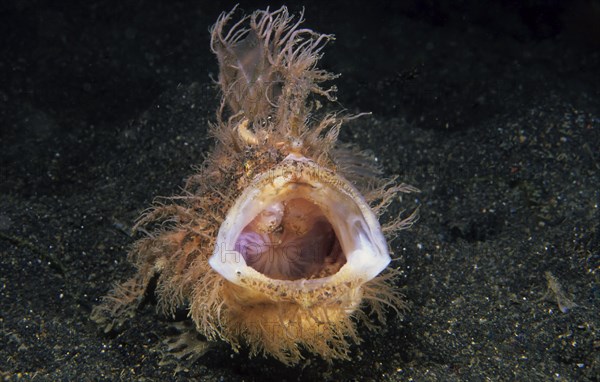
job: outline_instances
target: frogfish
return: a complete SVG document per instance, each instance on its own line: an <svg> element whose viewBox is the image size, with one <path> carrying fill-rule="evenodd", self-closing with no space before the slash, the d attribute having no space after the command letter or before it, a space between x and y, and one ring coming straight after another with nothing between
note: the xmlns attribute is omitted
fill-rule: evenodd
<svg viewBox="0 0 600 382"><path fill-rule="evenodd" d="M338 76L317 67L324 46L334 37L302 27L303 15L292 15L285 6L274 11L260 10L233 21L237 11L222 13L211 30L211 48L218 60L221 102L210 130L215 144L202 165L186 181L182 193L152 207L138 220L134 228L146 235L135 243L127 256L137 272L108 293L92 311L92 319L108 332L133 316L149 293L154 293L158 313L170 317L185 308L193 335L208 342L225 341L236 351L245 346L251 356L266 355L292 366L311 353L326 360L350 359L352 343L360 343L358 324L371 328L384 320L388 306L398 311L404 306L394 278L388 241L413 223L416 215L389 217L385 209L403 193L417 191L414 187L397 181L398 177L385 177L374 156L348 143L337 142L342 124L358 116L331 110L337 89L326 85ZM187 351L173 352L176 356L197 356L207 350L190 340ZM187 345L183 338L176 345Z"/></svg>

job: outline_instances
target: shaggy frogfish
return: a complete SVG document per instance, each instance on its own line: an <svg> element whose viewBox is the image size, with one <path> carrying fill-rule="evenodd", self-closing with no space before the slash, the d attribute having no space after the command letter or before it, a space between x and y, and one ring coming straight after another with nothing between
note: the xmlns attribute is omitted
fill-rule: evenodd
<svg viewBox="0 0 600 382"><path fill-rule="evenodd" d="M273 357L286 364L297 364L306 354L313 353L328 361L350 358L350 344L360 342L357 324L363 322L370 328L375 320L383 321L386 306L398 310L403 304L393 280L394 271L388 267L391 259L387 241L399 231L411 225L415 216L393 218L382 226L379 221L389 205L401 193L416 191L413 187L397 182L397 177L383 178L381 170L372 157L352 145L337 142L342 123L354 117L337 112L325 112L321 102L334 101L336 88L322 85L338 76L317 67L323 48L333 37L302 27L303 15L293 16L283 7L275 11L261 10L232 22L236 10L221 15L211 30L211 47L219 62L219 83L222 98L211 133L215 141L214 148L196 174L187 179L183 194L154 207L140 218L135 227L147 235L134 244L127 258L136 268L135 275L117 286L93 309L92 318L108 332L133 315L152 287L159 313L172 316L183 307L187 310L194 336L204 338L207 342L226 341L235 351L246 345L251 357L258 354ZM177 357L200 355L207 348L196 344L185 351L174 352Z"/></svg>

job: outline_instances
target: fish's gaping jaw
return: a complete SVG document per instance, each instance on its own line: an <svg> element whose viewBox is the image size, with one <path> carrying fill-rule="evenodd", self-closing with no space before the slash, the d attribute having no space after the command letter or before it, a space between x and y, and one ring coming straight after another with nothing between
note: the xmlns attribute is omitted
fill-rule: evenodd
<svg viewBox="0 0 600 382"><path fill-rule="evenodd" d="M291 155L272 170L257 176L251 185L239 196L220 227L214 251L209 261L212 268L230 282L246 290L256 297L244 303L283 301L301 304L306 307L322 302L324 296L347 301L350 290L359 287L379 274L390 262L387 245L377 218L355 187L345 179L305 158ZM355 296L359 301L354 301L345 308L352 310L358 305L361 297Z"/></svg>

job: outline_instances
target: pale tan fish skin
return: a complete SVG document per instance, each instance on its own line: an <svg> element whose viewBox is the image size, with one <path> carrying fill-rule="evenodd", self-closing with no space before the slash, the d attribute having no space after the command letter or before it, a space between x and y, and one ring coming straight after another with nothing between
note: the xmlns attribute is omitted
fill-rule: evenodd
<svg viewBox="0 0 600 382"><path fill-rule="evenodd" d="M187 306L196 330L209 341L226 340L235 350L246 345L252 354L270 355L287 364L297 364L305 352L313 353L327 360L352 358L348 348L352 342L358 343L357 321L373 326L363 308L370 307L379 321L383 322L385 306L398 310L404 307L393 281L394 270L387 266L391 259L387 241L414 222L417 214L391 220L381 227L378 220L399 193L418 191L414 187L396 183L396 177L384 179L374 161L352 145L338 143L337 138L342 124L352 117L320 111L318 99L335 100L335 87L322 86L337 76L316 67L325 45L332 37L304 28L302 15L290 15L286 7L273 11L257 11L236 21L232 20L236 10L221 15L212 29L211 47L219 62L222 99L212 131L216 145L197 174L188 178L183 195L170 198L170 204L156 206L139 220L136 226L149 234L137 242L127 258L138 269L135 275L112 290L93 311L92 318L108 331L133 316L152 280L156 278L157 311L172 316L178 307ZM207 347L197 346L189 351L200 353Z"/></svg>

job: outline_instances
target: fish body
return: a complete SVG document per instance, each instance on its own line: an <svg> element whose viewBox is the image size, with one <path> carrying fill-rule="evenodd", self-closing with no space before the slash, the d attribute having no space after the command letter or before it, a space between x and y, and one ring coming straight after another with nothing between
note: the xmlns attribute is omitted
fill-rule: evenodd
<svg viewBox="0 0 600 382"><path fill-rule="evenodd" d="M382 227L378 219L398 193L416 191L412 186L396 183L396 178L384 179L374 161L355 147L337 142L338 133L347 116L321 112L319 99L335 100L335 87L323 87L324 83L337 77L317 67L322 48L332 37L301 27L302 15L295 17L284 7L274 11L257 11L233 23L235 10L222 14L212 29L211 47L219 61L222 102L211 130L216 142L214 149L198 172L187 180L183 194L153 208L136 223L150 234L136 242L128 257L138 270L133 277L113 289L92 312L92 318L108 331L134 314L152 281L156 279L157 308L164 315L173 315L180 306L187 306L196 331L210 341L225 340L236 350L244 344L254 354L270 355L287 364L299 363L303 350L328 359L349 359L349 343L360 341L356 327L357 321L363 320L371 327L370 318L362 309L367 304L382 321L384 307L401 308L402 302L392 281L393 272L385 271L391 259L386 238L411 225L415 216L394 219Z"/></svg>

